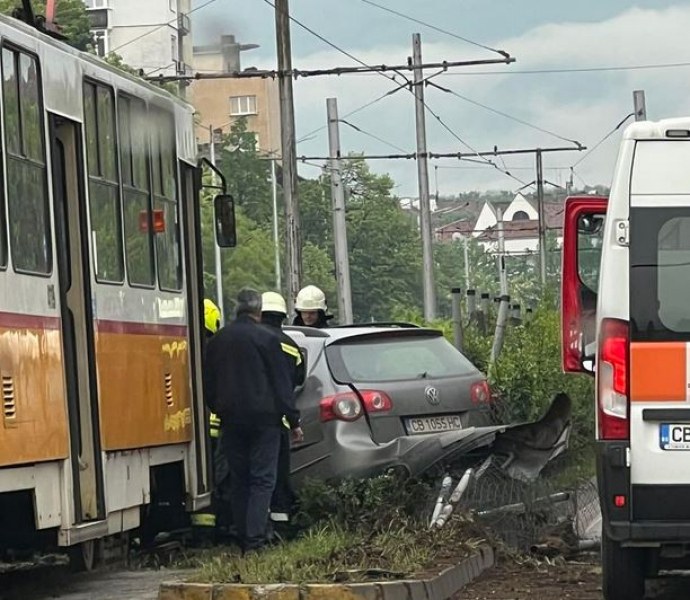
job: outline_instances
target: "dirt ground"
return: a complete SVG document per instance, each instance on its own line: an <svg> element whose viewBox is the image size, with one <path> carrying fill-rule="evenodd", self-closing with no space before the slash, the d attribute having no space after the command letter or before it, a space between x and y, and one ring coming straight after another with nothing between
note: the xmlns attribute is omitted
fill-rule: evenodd
<svg viewBox="0 0 690 600"><path fill-rule="evenodd" d="M601 589L601 568L595 556L587 556L568 562L564 565L550 566L545 564L538 566L527 564L520 565L514 562L502 561L494 568L457 595L454 600L603 600ZM690 596L690 577L671 577L648 582L646 598L657 600L687 600Z"/></svg>

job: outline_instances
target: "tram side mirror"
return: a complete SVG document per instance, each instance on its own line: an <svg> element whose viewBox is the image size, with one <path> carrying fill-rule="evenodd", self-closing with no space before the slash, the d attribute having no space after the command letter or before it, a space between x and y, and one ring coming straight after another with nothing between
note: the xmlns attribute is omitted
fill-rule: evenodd
<svg viewBox="0 0 690 600"><path fill-rule="evenodd" d="M231 248L237 246L234 198L228 194L221 194L214 197L214 212L216 232L216 239L219 246L223 248Z"/></svg>

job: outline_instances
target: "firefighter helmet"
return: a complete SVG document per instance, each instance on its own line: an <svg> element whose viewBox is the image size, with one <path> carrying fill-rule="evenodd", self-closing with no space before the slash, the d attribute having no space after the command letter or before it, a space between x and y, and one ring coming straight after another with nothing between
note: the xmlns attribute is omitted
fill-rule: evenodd
<svg viewBox="0 0 690 600"><path fill-rule="evenodd" d="M209 299L204 299L204 316L205 328L212 333L216 333L220 327L221 312L214 302Z"/></svg>
<svg viewBox="0 0 690 600"><path fill-rule="evenodd" d="M295 307L296 311L314 311L323 310L324 312L327 310L325 294L322 290L317 287L312 285L308 285L300 290L297 296Z"/></svg>
<svg viewBox="0 0 690 600"><path fill-rule="evenodd" d="M278 292L266 292L262 294L262 312L272 312L287 315L287 309L285 300Z"/></svg>

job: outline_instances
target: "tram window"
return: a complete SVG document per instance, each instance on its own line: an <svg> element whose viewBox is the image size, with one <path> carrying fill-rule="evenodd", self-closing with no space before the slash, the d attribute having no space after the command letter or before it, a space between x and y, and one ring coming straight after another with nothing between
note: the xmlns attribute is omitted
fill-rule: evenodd
<svg viewBox="0 0 690 600"><path fill-rule="evenodd" d="M163 216L163 230L156 233L157 262L160 288L170 290L180 290L182 285L181 262L178 216L178 204L176 192L176 170L174 124L172 116L161 111L152 111L152 121L155 125L152 132L152 169L154 189L153 202L154 211Z"/></svg>
<svg viewBox="0 0 690 600"><path fill-rule="evenodd" d="M47 192L45 148L40 90L40 73L37 59L30 55L4 46L2 52L2 61L5 131L7 151L7 179L10 243L14 267L16 271L39 274L49 274L52 269L51 234Z"/></svg>
<svg viewBox="0 0 690 600"><path fill-rule="evenodd" d="M122 225L120 211L119 186L117 171L117 148L115 128L115 111L114 96L112 90L104 86L85 81L84 89L85 132L88 152L89 202L91 235L96 279L101 282L120 283L124 280L124 266L122 242Z"/></svg>
<svg viewBox="0 0 690 600"><path fill-rule="evenodd" d="M146 135L147 125L146 106L142 101L120 95L118 107L122 172L125 248L128 278L131 285L153 286L155 282L155 274L153 260L153 252L150 186L148 176L148 147Z"/></svg>

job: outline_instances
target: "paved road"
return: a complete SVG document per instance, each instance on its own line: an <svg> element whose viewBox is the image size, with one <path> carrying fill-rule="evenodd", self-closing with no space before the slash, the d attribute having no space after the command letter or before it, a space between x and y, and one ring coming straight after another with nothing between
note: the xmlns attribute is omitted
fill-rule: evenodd
<svg viewBox="0 0 690 600"><path fill-rule="evenodd" d="M156 600L158 593L158 588L161 582L182 579L186 573L181 571L161 570L119 571L103 571L86 574L73 574L62 567L52 569L42 569L32 572L14 573L0 576L0 600L44 600L58 598L62 600Z"/></svg>

